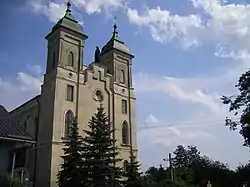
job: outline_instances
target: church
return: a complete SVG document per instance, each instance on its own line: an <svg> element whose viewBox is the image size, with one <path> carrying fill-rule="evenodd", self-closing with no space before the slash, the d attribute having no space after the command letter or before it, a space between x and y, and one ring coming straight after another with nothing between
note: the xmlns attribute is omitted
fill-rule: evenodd
<svg viewBox="0 0 250 187"><path fill-rule="evenodd" d="M62 149L63 147L62 141L69 135L69 127L73 118L76 117L79 124L80 133L83 133L82 129L87 128L88 123L92 116L96 111L101 102L115 130L114 137L120 153L119 157L123 160L119 165L125 169L129 159L131 150L136 157L137 155L137 139L135 109L135 98L134 89L132 85L132 60L134 57L124 42L119 39L116 24L109 40L100 50L97 46L95 53L95 61L86 66L83 61L85 42L88 37L83 31L83 28L73 16L71 9L71 5L68 1L65 15L54 25L49 34L45 37L47 41L47 55L46 70L41 88L41 94L33 98L10 112L11 115L20 123L38 144L26 152L26 169L24 175L37 187L57 187L57 174L63 161L60 156L64 154Z"/></svg>

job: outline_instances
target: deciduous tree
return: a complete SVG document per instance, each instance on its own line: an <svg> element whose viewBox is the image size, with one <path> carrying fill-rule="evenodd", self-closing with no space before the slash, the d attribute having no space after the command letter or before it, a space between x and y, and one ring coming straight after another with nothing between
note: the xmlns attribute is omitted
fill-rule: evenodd
<svg viewBox="0 0 250 187"><path fill-rule="evenodd" d="M242 145L250 147L250 70L248 70L248 71L242 74L239 79L238 83L235 87L239 90L239 94L233 95L228 97L224 96L221 98L223 103L229 105L229 110L230 112L234 112L234 116L239 117L241 118L238 120L234 120L228 117L226 118L225 123L231 130L235 130L238 128L240 129L240 133L244 138L244 144Z"/></svg>

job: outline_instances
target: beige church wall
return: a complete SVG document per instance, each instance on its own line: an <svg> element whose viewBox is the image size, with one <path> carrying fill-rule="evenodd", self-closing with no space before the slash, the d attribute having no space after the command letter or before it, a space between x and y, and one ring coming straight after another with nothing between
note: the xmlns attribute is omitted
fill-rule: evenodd
<svg viewBox="0 0 250 187"><path fill-rule="evenodd" d="M37 152L38 150L36 177L37 183L37 187L40 187L49 186L50 177L51 161L52 156L51 153L51 145L53 128L54 110L55 109L54 104L56 96L55 95L55 84L54 79L48 79L45 74L46 85L45 83L42 87L41 100L40 99L41 104L39 122L38 145Z"/></svg>
<svg viewBox="0 0 250 187"><path fill-rule="evenodd" d="M110 78L105 75L105 71L103 68L93 65L93 70L86 70L85 75L85 82L84 84L80 84L79 111L79 126L83 129L88 129L88 124L92 116L97 112L97 108L100 106L100 102L96 99L98 99L95 94L97 90L100 90L103 96L103 101L102 103L106 113L108 116L111 114L112 108L112 98L110 94L111 93L109 84Z"/></svg>
<svg viewBox="0 0 250 187"><path fill-rule="evenodd" d="M60 53L58 54L62 54L59 58L60 65L63 67L67 67L67 59L69 52L72 52L74 56L74 64L73 69L76 70L78 69L79 59L79 57L82 61L83 53L84 40L79 39L79 36L76 36L76 34L67 30L66 33L64 29L61 29L60 35L60 39L62 39L60 43Z"/></svg>
<svg viewBox="0 0 250 187"><path fill-rule="evenodd" d="M137 112L136 107L136 101L135 99L131 99L131 113L132 119L131 117L132 125L132 143L133 147L137 148L136 149L138 148L137 145L138 147L137 142L137 135L138 131L137 126L136 110Z"/></svg>
<svg viewBox="0 0 250 187"><path fill-rule="evenodd" d="M15 118L18 123L24 127L25 126L24 124L26 121L26 129L27 131L35 141L36 127L35 123L35 119L38 115L38 104L37 100L33 100L35 101L31 101L31 103L27 103L27 105L21 106L23 107L17 109L12 112L11 111L11 115Z"/></svg>
<svg viewBox="0 0 250 187"><path fill-rule="evenodd" d="M51 166L51 187L57 186L56 185L58 180L57 177L58 173L61 169L61 164L63 164L63 159L60 157L64 154L63 150L64 146L60 143L53 143L52 147L52 151Z"/></svg>
<svg viewBox="0 0 250 187"><path fill-rule="evenodd" d="M56 88L57 88L55 92L56 96L54 110L55 114L54 116L53 141L60 142L62 142L62 137L64 137L65 133L65 115L68 110L71 110L74 114L75 116L75 111L76 105L75 107L76 93L76 84L73 82L67 81L63 79L57 79L56 84ZM68 101L66 97L67 95L67 85L71 85L74 86L74 97L73 95L74 101L72 102L73 101Z"/></svg>

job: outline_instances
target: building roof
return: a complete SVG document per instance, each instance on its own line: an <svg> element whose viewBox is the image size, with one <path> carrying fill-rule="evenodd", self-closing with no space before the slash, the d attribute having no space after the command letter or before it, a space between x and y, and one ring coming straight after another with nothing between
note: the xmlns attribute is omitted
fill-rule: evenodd
<svg viewBox="0 0 250 187"><path fill-rule="evenodd" d="M18 123L10 114L1 104L0 106L0 139L8 139L25 140L32 140L31 136L30 136L24 128L20 125Z"/></svg>
<svg viewBox="0 0 250 187"><path fill-rule="evenodd" d="M46 35L46 38L54 31L61 27L66 28L81 35L85 38L87 38L87 35L83 34L83 29L82 25L78 23L78 22L74 17L71 12L71 4L69 1L67 4L67 9L65 15L53 26L52 31L47 37Z"/></svg>
<svg viewBox="0 0 250 187"><path fill-rule="evenodd" d="M129 48L125 44L118 36L117 27L116 23L113 27L114 28L112 37L111 38L107 43L107 44L103 46L102 51L101 50L102 54L103 54L113 49L119 50L120 51L126 54L127 54L133 58L133 55L131 53Z"/></svg>
<svg viewBox="0 0 250 187"><path fill-rule="evenodd" d="M29 105L30 104L35 103L33 102L37 102L37 100L39 100L41 95L38 95L34 97L24 103L10 111L10 113L13 113L18 110L24 107Z"/></svg>

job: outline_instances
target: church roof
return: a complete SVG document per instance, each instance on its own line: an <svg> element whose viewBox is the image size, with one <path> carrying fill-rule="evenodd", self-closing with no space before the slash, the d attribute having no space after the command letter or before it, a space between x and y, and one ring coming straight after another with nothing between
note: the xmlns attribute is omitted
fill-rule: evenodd
<svg viewBox="0 0 250 187"><path fill-rule="evenodd" d="M10 114L1 104L0 106L0 139L3 138L11 138L23 140L32 140L31 136L28 133Z"/></svg>
<svg viewBox="0 0 250 187"><path fill-rule="evenodd" d="M129 55L133 57L133 56L130 51L128 47L118 36L117 27L116 23L113 27L114 29L113 34L111 38L107 43L102 49L102 53L105 53L111 50L112 49L116 49Z"/></svg>
<svg viewBox="0 0 250 187"><path fill-rule="evenodd" d="M57 28L62 27L69 29L80 34L83 34L83 29L82 25L78 23L78 22L74 17L71 12L71 4L69 1L67 4L67 9L65 15L56 23L57 24L53 26L52 31L52 32L56 30ZM86 35L85 37L87 37Z"/></svg>

